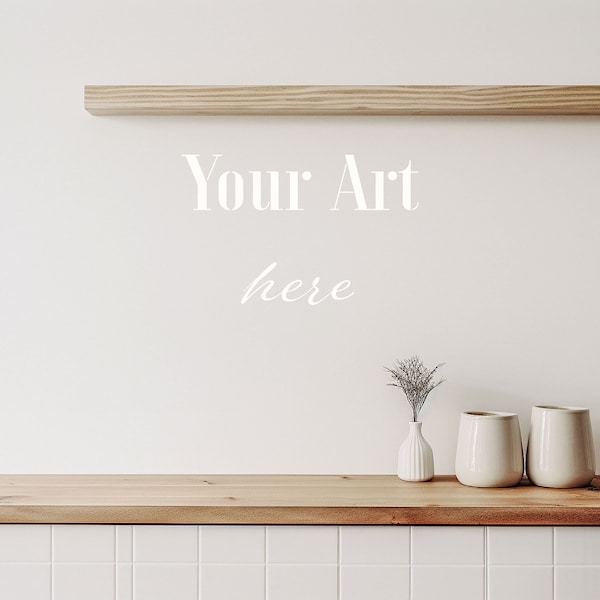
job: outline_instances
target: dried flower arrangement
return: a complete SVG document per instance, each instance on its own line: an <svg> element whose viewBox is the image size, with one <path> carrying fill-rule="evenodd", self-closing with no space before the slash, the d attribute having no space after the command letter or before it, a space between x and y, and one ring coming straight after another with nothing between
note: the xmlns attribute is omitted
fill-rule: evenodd
<svg viewBox="0 0 600 600"><path fill-rule="evenodd" d="M434 383L434 375L444 363L437 364L432 370L425 367L421 359L417 355L402 361L396 360L393 368L383 367L390 374L393 382L388 384L402 389L405 394L412 409L412 421L416 422L429 393L446 380L440 379Z"/></svg>

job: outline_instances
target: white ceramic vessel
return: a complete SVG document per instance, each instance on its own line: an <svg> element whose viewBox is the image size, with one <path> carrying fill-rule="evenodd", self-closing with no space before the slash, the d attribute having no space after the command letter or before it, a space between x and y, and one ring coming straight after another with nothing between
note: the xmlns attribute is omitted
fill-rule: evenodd
<svg viewBox="0 0 600 600"><path fill-rule="evenodd" d="M581 407L567 406L533 406L527 452L527 475L531 482L538 486L556 488L570 488L587 486L595 475L595 454L589 410Z"/></svg>
<svg viewBox="0 0 600 600"><path fill-rule="evenodd" d="M517 485L522 479L524 466L523 451L518 418L515 413L497 412L481 412L474 411L461 413L455 464L456 476L463 485L478 487L507 487Z"/></svg>
<svg viewBox="0 0 600 600"><path fill-rule="evenodd" d="M406 439L400 448L398 462L398 477L403 480L415 482L422 481L427 481L433 478L434 474L434 465L432 449L423 436L422 431L422 422L418 421L414 422L409 422L409 433Z"/></svg>

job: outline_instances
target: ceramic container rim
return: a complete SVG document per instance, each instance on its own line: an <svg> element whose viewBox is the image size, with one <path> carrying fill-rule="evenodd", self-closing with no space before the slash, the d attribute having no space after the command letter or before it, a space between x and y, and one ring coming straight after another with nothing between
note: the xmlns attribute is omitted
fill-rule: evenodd
<svg viewBox="0 0 600 600"><path fill-rule="evenodd" d="M466 417L480 419L510 419L518 416L516 413L505 412L501 411L463 411L462 414Z"/></svg>
<svg viewBox="0 0 600 600"><path fill-rule="evenodd" d="M580 413L589 412L589 408L575 406L559 405L537 405L533 407L533 410L537 409L540 410L546 410L554 412L573 413Z"/></svg>

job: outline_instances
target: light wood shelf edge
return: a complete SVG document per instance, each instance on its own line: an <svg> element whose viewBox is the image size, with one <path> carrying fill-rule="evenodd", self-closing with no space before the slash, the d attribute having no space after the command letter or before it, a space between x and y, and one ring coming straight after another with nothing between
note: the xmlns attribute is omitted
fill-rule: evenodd
<svg viewBox="0 0 600 600"><path fill-rule="evenodd" d="M390 475L112 475L0 475L0 523L130 523L163 524L242 524L419 525L600 525L600 477L596 478L588 488L561 490L539 488L525 483L514 488L494 489L470 488L460 485L454 476L438 476L430 483L406 483Z"/></svg>
<svg viewBox="0 0 600 600"><path fill-rule="evenodd" d="M93 115L360 115L389 116L418 115L600 115L600 86L383 86L247 86L135 85L86 85L84 89L84 108Z"/></svg>

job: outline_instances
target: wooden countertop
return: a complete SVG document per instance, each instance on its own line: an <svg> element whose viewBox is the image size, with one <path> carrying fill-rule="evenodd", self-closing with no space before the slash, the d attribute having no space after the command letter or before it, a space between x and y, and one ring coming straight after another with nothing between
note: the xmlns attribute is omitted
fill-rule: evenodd
<svg viewBox="0 0 600 600"><path fill-rule="evenodd" d="M133 523L164 524L334 524L549 525L600 525L600 477L596 477L590 487L564 490L539 488L525 482L514 488L491 489L464 487L452 476L438 476L426 483L406 483L391 475L105 475L0 475L0 523Z"/></svg>

